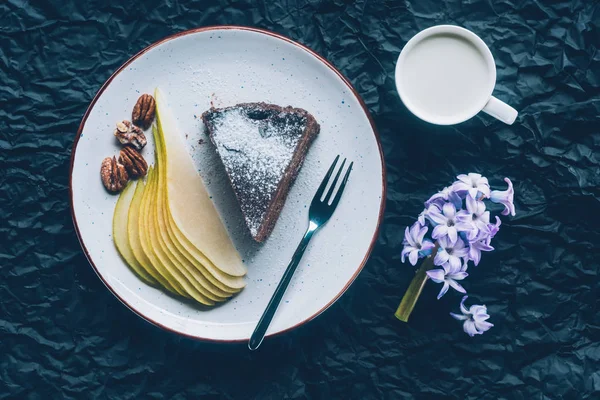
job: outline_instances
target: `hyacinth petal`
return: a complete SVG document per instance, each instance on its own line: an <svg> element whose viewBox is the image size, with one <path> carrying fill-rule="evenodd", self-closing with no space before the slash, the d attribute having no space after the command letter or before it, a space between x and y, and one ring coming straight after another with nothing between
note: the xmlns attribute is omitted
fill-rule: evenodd
<svg viewBox="0 0 600 400"><path fill-rule="evenodd" d="M490 190L489 186L485 185L479 185L478 187L480 192L487 198L489 198L491 193L490 194Z"/></svg>
<svg viewBox="0 0 600 400"><path fill-rule="evenodd" d="M424 226L419 229L417 236L417 242L420 244L422 244L424 237L428 230L428 227Z"/></svg>
<svg viewBox="0 0 600 400"><path fill-rule="evenodd" d="M467 256L468 254L469 248L463 247L461 248L455 248L453 254L455 256L458 258L463 258Z"/></svg>
<svg viewBox="0 0 600 400"><path fill-rule="evenodd" d="M444 264L443 263L442 267L445 272L446 276L453 271L449 263L448 262Z"/></svg>
<svg viewBox="0 0 600 400"><path fill-rule="evenodd" d="M460 309L463 314L467 314L469 311L467 309L464 304L466 300L468 297L466 294L462 299L460 303Z"/></svg>
<svg viewBox="0 0 600 400"><path fill-rule="evenodd" d="M447 220L447 218L438 210L440 209L430 207L428 212L428 216L430 220L439 225L444 224L446 224Z"/></svg>
<svg viewBox="0 0 600 400"><path fill-rule="evenodd" d="M495 216L496 222L495 224L489 224L491 225L490 228L491 229L493 228L494 235L498 232L502 222L501 223L501 219L497 216Z"/></svg>
<svg viewBox="0 0 600 400"><path fill-rule="evenodd" d="M476 328L474 322L470 320L466 320L463 325L463 329L465 333L472 337L477 334L479 334L479 333Z"/></svg>
<svg viewBox="0 0 600 400"><path fill-rule="evenodd" d="M445 203L442 208L443 213L446 218L454 218L455 214L456 214L456 210L455 206L451 203Z"/></svg>
<svg viewBox="0 0 600 400"><path fill-rule="evenodd" d="M459 251L466 248L465 246L465 242L461 240L456 243L455 242L454 249L455 251Z"/></svg>
<svg viewBox="0 0 600 400"><path fill-rule="evenodd" d="M457 176L457 179L462 182L466 184L468 184L472 181L471 180L469 176L465 174L461 174Z"/></svg>
<svg viewBox="0 0 600 400"><path fill-rule="evenodd" d="M462 222L459 222L455 224L454 227L457 231L458 232L469 232L472 230L474 230L474 228L471 224Z"/></svg>
<svg viewBox="0 0 600 400"><path fill-rule="evenodd" d="M421 226L419 222L417 220L410 228L410 232L411 236L415 242L416 243L420 243L419 239L418 241L418 236L420 232Z"/></svg>
<svg viewBox="0 0 600 400"><path fill-rule="evenodd" d="M480 232L478 229L473 229L469 231L467 231L467 240L470 242L476 241Z"/></svg>
<svg viewBox="0 0 600 400"><path fill-rule="evenodd" d="M459 271L460 272L455 272L447 276L450 278L454 280L462 280L468 276L468 274L467 272Z"/></svg>
<svg viewBox="0 0 600 400"><path fill-rule="evenodd" d="M435 246L432 242L425 240L420 250L419 251L419 257L426 257L431 255Z"/></svg>
<svg viewBox="0 0 600 400"><path fill-rule="evenodd" d="M478 202L474 197L468 196L465 201L466 205L466 208L469 214L473 214L477 212L477 204Z"/></svg>
<svg viewBox="0 0 600 400"><path fill-rule="evenodd" d="M505 191L499 191L497 190L491 191L490 200L495 203L499 203L504 205L505 207L501 214L505 215L509 215L516 216L514 205L514 190L512 182L507 178L504 179L508 185L508 189Z"/></svg>
<svg viewBox="0 0 600 400"><path fill-rule="evenodd" d="M476 201L476 205L474 213L480 216L486 211L486 206L484 202L479 200L480 201Z"/></svg>
<svg viewBox="0 0 600 400"><path fill-rule="evenodd" d="M516 214L515 207L513 202L510 202L508 205L508 209L511 216L515 216Z"/></svg>
<svg viewBox="0 0 600 400"><path fill-rule="evenodd" d="M451 243L453 244L457 242L458 237L458 233L457 230L455 226L452 226L447 228L447 233Z"/></svg>
<svg viewBox="0 0 600 400"><path fill-rule="evenodd" d="M449 268L450 271L454 271L459 270L461 266L461 262L459 258L453 255L451 255L448 260Z"/></svg>
<svg viewBox="0 0 600 400"><path fill-rule="evenodd" d="M434 282L439 283L444 281L445 277L445 271L442 269L434 269L426 272L426 273Z"/></svg>
<svg viewBox="0 0 600 400"><path fill-rule="evenodd" d="M484 223L485 224L489 224L490 222L490 213L489 211L485 211L481 213L479 218L480 222Z"/></svg>
<svg viewBox="0 0 600 400"><path fill-rule="evenodd" d="M472 305L469 310L470 313L479 318L486 316L487 316L487 307L484 305Z"/></svg>
<svg viewBox="0 0 600 400"><path fill-rule="evenodd" d="M451 311L450 315L455 319L461 321L467 320L470 317L466 316L467 315L452 313Z"/></svg>
<svg viewBox="0 0 600 400"><path fill-rule="evenodd" d="M456 217L456 221L461 222L470 222L472 218L472 214L467 210L461 210L457 212Z"/></svg>
<svg viewBox="0 0 600 400"><path fill-rule="evenodd" d="M448 289L449 289L449 285L447 281L444 281L444 284L437 297L438 300L447 293Z"/></svg>
<svg viewBox="0 0 600 400"><path fill-rule="evenodd" d="M406 254L410 253L411 250L412 252L412 247L408 246L405 246L402 251L401 254L401 262L403 263L405 262L405 258Z"/></svg>
<svg viewBox="0 0 600 400"><path fill-rule="evenodd" d="M468 260L469 260L468 258L464 258L463 260L463 264L460 271L462 272L466 272L468 269Z"/></svg>
<svg viewBox="0 0 600 400"><path fill-rule="evenodd" d="M464 198L468 192L468 190L470 186L463 182L457 181L453 187L458 196Z"/></svg>
<svg viewBox="0 0 600 400"><path fill-rule="evenodd" d="M454 205L456 209L460 209L462 205L462 200L458 194L453 191L448 195L448 200Z"/></svg>
<svg viewBox="0 0 600 400"><path fill-rule="evenodd" d="M477 246L479 250L489 252L494 250L494 247L484 242L477 242Z"/></svg>
<svg viewBox="0 0 600 400"><path fill-rule="evenodd" d="M481 333L485 332L495 325L492 324L492 323L485 321L476 321L478 320L474 321L475 328Z"/></svg>
<svg viewBox="0 0 600 400"><path fill-rule="evenodd" d="M444 193L443 193L445 189L441 191L436 193L429 198L425 203L426 207L439 201L443 201L444 199Z"/></svg>
<svg viewBox="0 0 600 400"><path fill-rule="evenodd" d="M479 263L481 258L481 252L477 249L473 247L471 247L471 248L469 251L469 257L473 262L475 266L478 266Z"/></svg>
<svg viewBox="0 0 600 400"><path fill-rule="evenodd" d="M447 235L448 230L448 226L446 225L437 225L434 229L432 233L432 238L437 239L442 237L446 237L444 236Z"/></svg>
<svg viewBox="0 0 600 400"><path fill-rule="evenodd" d="M457 282L451 279L447 279L446 281L452 288L461 293L466 293L466 290Z"/></svg>
<svg viewBox="0 0 600 400"><path fill-rule="evenodd" d="M423 210L419 215L417 220L421 225L425 225L426 223L425 219L425 215L427 210Z"/></svg>
<svg viewBox="0 0 600 400"><path fill-rule="evenodd" d="M439 238L438 241L440 248L444 249L449 247L450 246L449 239L446 237L448 236L443 236Z"/></svg>
<svg viewBox="0 0 600 400"><path fill-rule="evenodd" d="M422 244L421 251L425 251L432 250L435 246L436 245L432 242L428 240L424 240Z"/></svg>
<svg viewBox="0 0 600 400"><path fill-rule="evenodd" d="M477 197L477 193L479 192L478 188L476 188L470 187L468 190L469 197L476 199Z"/></svg>
<svg viewBox="0 0 600 400"><path fill-rule="evenodd" d="M450 256L445 250L442 250L438 251L434 259L434 264L438 266L440 266L444 264L449 261Z"/></svg>
<svg viewBox="0 0 600 400"><path fill-rule="evenodd" d="M404 241L410 245L410 246L415 247L416 244L411 236L410 232L409 227L406 227L405 230Z"/></svg>
<svg viewBox="0 0 600 400"><path fill-rule="evenodd" d="M409 261L411 264L411 265L415 266L418 261L418 249L413 249L409 254Z"/></svg>

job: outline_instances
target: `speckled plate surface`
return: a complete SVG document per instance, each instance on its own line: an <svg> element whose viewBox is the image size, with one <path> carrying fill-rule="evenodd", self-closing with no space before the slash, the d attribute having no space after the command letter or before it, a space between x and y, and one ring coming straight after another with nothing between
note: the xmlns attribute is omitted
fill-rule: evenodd
<svg viewBox="0 0 600 400"><path fill-rule="evenodd" d="M380 145L374 126L362 101L347 81L326 61L305 47L274 33L243 27L212 27L183 32L156 43L133 57L114 74L99 91L83 119L73 147L71 173L72 215L81 244L91 264L106 286L127 306L146 320L171 331L198 339L221 341L239 341L248 339L278 282L307 225L308 204L333 158L338 153L356 162L341 202L331 220L313 239L270 327L268 335L279 333L293 328L316 317L341 296L364 266L374 244L382 216L385 196L385 173ZM112 134L116 120L129 119L134 104L140 93L152 93L157 86L163 90L178 120L179 126L194 160L233 239L248 268L247 287L238 295L223 305L208 310L196 308L143 283L132 273L119 256L113 244L111 234L112 217L117 198L104 190L99 177L99 167L103 158L118 153L119 148ZM260 101L304 108L313 114L321 125L321 133L310 150L273 233L265 243L257 244L252 241L223 169L210 142L206 136L200 115L211 106L227 106L242 102ZM154 143L151 137L144 153L147 160L153 160Z"/></svg>

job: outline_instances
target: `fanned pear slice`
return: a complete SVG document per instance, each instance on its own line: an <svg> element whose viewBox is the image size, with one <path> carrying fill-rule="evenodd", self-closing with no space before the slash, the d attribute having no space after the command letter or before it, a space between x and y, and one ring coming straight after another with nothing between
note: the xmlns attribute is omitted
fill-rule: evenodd
<svg viewBox="0 0 600 400"><path fill-rule="evenodd" d="M159 193L163 193L159 200L159 213L162 212L158 219L159 229L164 242L174 258L183 264L187 262L191 264L204 275L207 280L212 283L212 287L206 287L219 296L230 296L240 291L245 285L243 278L230 276L217 269L205 256L198 252L199 256L195 258L182 246L181 242L184 241L189 249L193 247L176 228L179 238L173 233L173 229L174 223L171 218L170 211L166 203L166 161L164 138L161 131L155 126L153 126L153 136L155 140L157 156L157 163L160 177L159 180Z"/></svg>
<svg viewBox="0 0 600 400"><path fill-rule="evenodd" d="M163 251L158 241L158 236L156 231L154 213L155 215L156 198L158 187L158 175L156 167L149 179L147 198L145 193L142 203L140 218L140 232L146 233L141 235L142 247L153 265L158 266L165 277L169 276L169 281L174 285L178 285L187 295L202 304L209 306L215 305L214 302L198 290L197 285L199 285L192 277L172 263Z"/></svg>
<svg viewBox="0 0 600 400"><path fill-rule="evenodd" d="M150 211L149 206L151 196L156 187L155 182L156 169L150 168L148 172L146 185L139 208L139 214L137 222L138 226L139 241L141 245L141 249L151 265L155 268L167 283L174 288L176 292L182 296L189 298L191 296L183 287L179 281L173 277L172 273L161 263L158 260L154 254L150 240L147 223L147 218Z"/></svg>
<svg viewBox="0 0 600 400"><path fill-rule="evenodd" d="M139 264L134 255L129 243L128 232L128 214L136 189L137 183L130 182L121 193L117 201L113 217L113 239L116 247L121 256L124 260L137 276L145 282L153 286L156 285L156 280Z"/></svg>
<svg viewBox="0 0 600 400"><path fill-rule="evenodd" d="M211 306L216 303L205 294L205 289L181 266L174 264L164 252L160 242L156 226L156 202L159 188L158 184L159 178L158 169L155 168L151 184L152 189L149 195L147 213L143 219L148 236L151 254L150 258L165 268L191 297L198 302L207 306Z"/></svg>
<svg viewBox="0 0 600 400"><path fill-rule="evenodd" d="M238 292L246 286L245 282L242 277L231 276L221 271L189 242L177 227L169 214L167 217L167 232L175 245L182 254L199 269L204 268L208 271L207 277L220 288L224 290L232 289L234 293Z"/></svg>
<svg viewBox="0 0 600 400"><path fill-rule="evenodd" d="M225 274L214 266L205 256L198 252L185 238L176 227L170 215L165 215L167 232L172 242L180 253L198 269L206 272L206 277L217 287L226 292L234 294L242 290L246 284L242 277L236 277ZM191 251L196 250L193 256Z"/></svg>
<svg viewBox="0 0 600 400"><path fill-rule="evenodd" d="M229 275L215 267L213 263L203 254L194 247L181 232L176 225L171 216L169 208L165 206L163 210L166 232L161 230L161 233L166 234L179 253L195 266L199 270L205 274L206 278L223 291L234 294L238 292L246 286L243 278ZM164 133L159 127L156 131L155 142L160 145L164 150ZM164 151L159 152L163 165L167 165L165 161L166 155ZM167 197L166 190L166 181L164 185L165 189L165 198Z"/></svg>
<svg viewBox="0 0 600 400"><path fill-rule="evenodd" d="M139 224L138 225L142 199L147 186L143 181L138 181L129 210L127 221L127 231L129 244L135 259L146 271L150 275L166 289L174 294L180 294L161 274L152 264L144 252L140 241ZM151 167L147 173L151 175L152 167Z"/></svg>
<svg viewBox="0 0 600 400"><path fill-rule="evenodd" d="M155 126L153 126L153 135L155 140L156 152L156 168L158 172L158 189L156 195L156 201L155 210L153 213L155 220L155 228L157 232L158 243L161 247L163 252L175 266L176 266L185 274L190 275L191 278L201 286L195 285L199 292L214 301L223 301L232 296L234 292L221 290L207 278L208 273L204 267L198 268L187 259L180 253L172 242L167 232L167 227L165 215L165 211L168 211L165 202L165 187L166 181L164 159L164 145Z"/></svg>
<svg viewBox="0 0 600 400"><path fill-rule="evenodd" d="M157 89L155 93L157 112L157 123L164 139L166 160L167 202L171 216L175 226L197 251L205 256L220 270L226 274L239 277L246 275L246 269L227 232L212 202L201 178L198 173L178 131L176 122L171 112L168 108L162 93Z"/></svg>

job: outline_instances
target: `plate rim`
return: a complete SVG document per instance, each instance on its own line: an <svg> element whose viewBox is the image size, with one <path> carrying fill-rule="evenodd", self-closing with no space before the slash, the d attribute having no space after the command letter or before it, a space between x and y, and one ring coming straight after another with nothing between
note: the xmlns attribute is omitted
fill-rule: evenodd
<svg viewBox="0 0 600 400"><path fill-rule="evenodd" d="M71 151L69 174L69 190L71 215L77 238L87 260L98 277L107 289L126 307L139 317L149 323L171 333L199 341L215 343L240 343L245 342L249 339L219 339L202 337L197 335L182 332L151 319L135 309L111 287L99 271L85 245L75 216L73 190L73 172L75 156L78 143L88 118L97 101L116 76L129 66L135 60L153 48L171 40L191 34L208 31L223 30L238 30L254 32L273 37L293 45L307 52L321 62L339 77L358 101L367 117L375 137L379 152L382 170L382 189L380 205L376 228L366 253L363 259L352 276L342 289L332 299L313 315L283 330L266 335L265 337L274 337L293 330L313 320L320 315L336 302L342 296L355 280L366 264L376 244L383 219L386 202L387 186L385 161L380 136L373 119L364 101L358 92L346 77L331 63L315 51L300 43L281 34L260 28L237 25L213 25L194 28L172 34L150 44L132 56L113 72L96 93L84 114L76 134Z"/></svg>

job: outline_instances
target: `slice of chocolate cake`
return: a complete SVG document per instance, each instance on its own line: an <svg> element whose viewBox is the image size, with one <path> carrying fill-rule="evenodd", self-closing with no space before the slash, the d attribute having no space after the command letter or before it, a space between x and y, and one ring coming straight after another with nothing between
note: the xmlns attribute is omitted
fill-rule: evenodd
<svg viewBox="0 0 600 400"><path fill-rule="evenodd" d="M263 103L245 103L218 109L213 108L203 113L202 118L226 170L252 236L258 242L264 241L271 233L282 209L290 188L300 169L311 143L319 132L320 126L312 115L303 109L286 107Z"/></svg>

